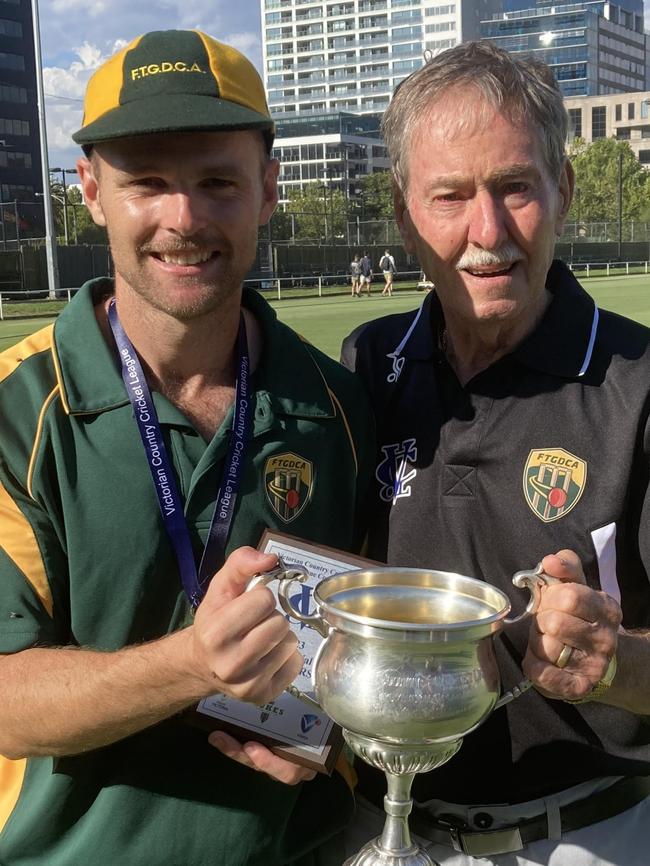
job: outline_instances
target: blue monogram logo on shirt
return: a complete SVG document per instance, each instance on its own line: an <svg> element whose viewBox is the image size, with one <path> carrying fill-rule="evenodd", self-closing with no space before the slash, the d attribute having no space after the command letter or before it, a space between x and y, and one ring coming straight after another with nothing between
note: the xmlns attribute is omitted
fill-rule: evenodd
<svg viewBox="0 0 650 866"><path fill-rule="evenodd" d="M380 492L380 498L386 502L394 502L399 498L411 496L411 489L410 482L415 478L417 471L414 465L417 458L416 438L410 438L398 443L394 443L382 446L384 458L376 468L376 477L382 486Z"/></svg>

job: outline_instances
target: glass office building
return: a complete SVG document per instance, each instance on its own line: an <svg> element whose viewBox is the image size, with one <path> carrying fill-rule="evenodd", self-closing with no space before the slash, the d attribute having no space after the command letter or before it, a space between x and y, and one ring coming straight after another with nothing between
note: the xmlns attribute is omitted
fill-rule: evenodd
<svg viewBox="0 0 650 866"><path fill-rule="evenodd" d="M510 52L530 55L550 64L565 96L609 94L646 90L647 65L650 54L650 37L644 33L643 0L629 0L616 4L595 0L550 3L546 0L538 0L534 8L529 4L510 2L510 10L494 14L480 24L480 37L493 40Z"/></svg>
<svg viewBox="0 0 650 866"><path fill-rule="evenodd" d="M42 199L36 198L36 193L42 193L41 158L37 107L35 62L31 8L30 0L0 0L0 242L17 238L21 233L31 235L43 233Z"/></svg>

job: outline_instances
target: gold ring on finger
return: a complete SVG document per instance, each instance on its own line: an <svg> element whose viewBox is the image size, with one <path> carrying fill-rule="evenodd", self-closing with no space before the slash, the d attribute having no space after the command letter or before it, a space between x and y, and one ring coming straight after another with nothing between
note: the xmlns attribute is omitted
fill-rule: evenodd
<svg viewBox="0 0 650 866"><path fill-rule="evenodd" d="M561 669L565 668L568 664L571 658L574 648L566 644L564 644L562 649L555 663L555 666Z"/></svg>

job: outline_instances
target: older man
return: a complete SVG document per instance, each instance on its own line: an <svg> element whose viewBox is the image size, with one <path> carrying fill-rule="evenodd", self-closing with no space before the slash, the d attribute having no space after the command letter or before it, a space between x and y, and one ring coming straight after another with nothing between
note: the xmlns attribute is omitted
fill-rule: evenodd
<svg viewBox="0 0 650 866"><path fill-rule="evenodd" d="M509 686L519 680L522 668L536 688L492 715L445 766L414 781L416 805L411 824L436 861L455 866L473 863L640 866L647 861L650 839L650 642L650 554L648 480L650 377L649 332L638 324L599 310L563 264L553 261L554 245L570 206L574 176L564 151L567 123L561 95L549 69L537 61L516 59L487 42L463 44L437 56L400 85L383 120L395 178L395 210L406 250L416 256L436 287L417 312L390 316L356 330L344 344L344 359L366 381L378 419L380 448L370 520L370 556L403 566L432 567L482 578L508 592L517 611L524 601L509 583L512 572L539 562L562 582L546 588L533 626L515 628L496 644L502 678ZM360 790L367 800L359 809L351 848L380 825L373 807L379 806L385 785L375 772L359 764Z"/></svg>
<svg viewBox="0 0 650 866"><path fill-rule="evenodd" d="M266 526L341 548L353 546L355 509L366 484L372 451L367 406L355 378L282 326L262 297L241 287L255 257L258 226L269 220L277 201L277 161L268 157L274 133L259 76L242 54L196 30L144 34L100 67L88 85L82 129L73 137L87 152L78 165L85 200L96 222L108 228L116 280L101 279L84 286L55 324L0 356L0 705L0 851L0 862L50 866L193 866L341 862L337 853L328 862L321 846L339 830L352 808L352 795L340 773L326 779L284 761L260 744L193 729L178 712L217 691L262 704L279 694L302 667L295 639L266 587L243 593L252 575L273 566L276 558L245 547L223 560L232 549L257 544Z"/></svg>

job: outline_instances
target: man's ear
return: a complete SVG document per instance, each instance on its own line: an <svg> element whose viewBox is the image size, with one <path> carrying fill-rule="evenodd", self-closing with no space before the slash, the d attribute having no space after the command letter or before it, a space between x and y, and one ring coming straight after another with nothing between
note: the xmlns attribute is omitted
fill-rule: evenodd
<svg viewBox="0 0 650 866"><path fill-rule="evenodd" d="M270 158L264 170L263 183L263 198L258 223L260 226L268 223L276 209L279 197L278 186L278 180L280 165L279 160L275 158Z"/></svg>
<svg viewBox="0 0 650 866"><path fill-rule="evenodd" d="M98 169L91 159L85 157L79 159L76 164L78 174L82 190L83 200L89 210L93 220L98 225L106 227L106 221L100 199L99 183L97 175Z"/></svg>
<svg viewBox="0 0 650 866"><path fill-rule="evenodd" d="M563 227L570 209L573 197L575 186L575 174L571 163L567 157L563 165L558 183L559 203L555 230L557 237L561 236Z"/></svg>
<svg viewBox="0 0 650 866"><path fill-rule="evenodd" d="M408 209L406 198L406 194L402 189L393 174L392 183L392 188L393 202L396 221L401 235L404 248L407 253L411 255L415 254L414 234L415 232Z"/></svg>

